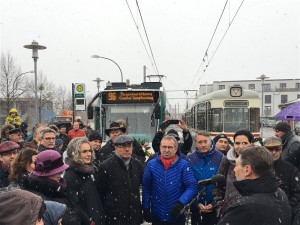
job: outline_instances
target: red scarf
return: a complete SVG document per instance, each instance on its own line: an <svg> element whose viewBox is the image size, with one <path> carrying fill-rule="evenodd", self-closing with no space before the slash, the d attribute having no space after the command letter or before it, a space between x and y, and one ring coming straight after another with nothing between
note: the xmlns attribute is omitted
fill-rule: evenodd
<svg viewBox="0 0 300 225"><path fill-rule="evenodd" d="M161 156L160 154L160 158L163 164L165 169L167 170L174 161L176 158L176 153L174 156L168 159L163 158L162 154Z"/></svg>

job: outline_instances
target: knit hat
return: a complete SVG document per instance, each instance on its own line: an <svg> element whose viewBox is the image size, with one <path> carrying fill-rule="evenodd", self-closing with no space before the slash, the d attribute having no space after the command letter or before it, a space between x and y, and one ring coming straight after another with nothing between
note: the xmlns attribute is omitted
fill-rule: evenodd
<svg viewBox="0 0 300 225"><path fill-rule="evenodd" d="M281 131L285 133L289 132L290 130L291 132L291 128L289 124L285 122L281 122L277 123L274 129L276 131Z"/></svg>
<svg viewBox="0 0 300 225"><path fill-rule="evenodd" d="M216 136L213 140L216 144L217 143L219 139L224 138L228 140L229 140L227 136L224 134L220 134Z"/></svg>
<svg viewBox="0 0 300 225"><path fill-rule="evenodd" d="M173 129L171 129L167 132L166 136L173 136L178 142L180 139L180 138L177 131Z"/></svg>
<svg viewBox="0 0 300 225"><path fill-rule="evenodd" d="M63 145L63 140L61 138L57 138L55 141L55 146L59 146Z"/></svg>
<svg viewBox="0 0 300 225"><path fill-rule="evenodd" d="M63 162L63 160L61 156L57 151L53 150L44 150L37 155L35 164L35 168L33 172L34 175L42 177L45 177L57 174L62 172L66 170L69 166Z"/></svg>
<svg viewBox="0 0 300 225"><path fill-rule="evenodd" d="M276 137L268 137L264 142L264 146L267 147L273 147L282 146L282 140L280 138Z"/></svg>
<svg viewBox="0 0 300 225"><path fill-rule="evenodd" d="M110 125L110 128L106 129L105 132L108 137L109 135L109 133L114 130L120 130L124 133L126 132L126 128L122 127L120 127L120 124L116 122L112 122Z"/></svg>
<svg viewBox="0 0 300 225"><path fill-rule="evenodd" d="M0 146L0 154L6 152L12 151L13 150L20 149L20 147L16 142L10 141L5 141L1 143Z"/></svg>
<svg viewBox="0 0 300 225"><path fill-rule="evenodd" d="M102 142L102 138L101 134L97 131L95 130L93 130L89 133L88 138L88 139L90 142L96 140L100 140L98 141Z"/></svg>

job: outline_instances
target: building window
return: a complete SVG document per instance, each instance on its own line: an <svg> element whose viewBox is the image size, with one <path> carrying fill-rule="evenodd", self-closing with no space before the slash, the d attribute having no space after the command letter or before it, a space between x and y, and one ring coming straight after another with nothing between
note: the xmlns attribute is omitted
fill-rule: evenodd
<svg viewBox="0 0 300 225"><path fill-rule="evenodd" d="M281 103L287 103L288 99L288 96L286 95L281 95Z"/></svg>
<svg viewBox="0 0 300 225"><path fill-rule="evenodd" d="M280 88L286 88L286 83L280 83Z"/></svg>
<svg viewBox="0 0 300 225"><path fill-rule="evenodd" d="M297 94L297 99L300 99L300 94Z"/></svg>
<svg viewBox="0 0 300 225"><path fill-rule="evenodd" d="M219 85L219 90L221 90L225 89L225 85Z"/></svg>
<svg viewBox="0 0 300 225"><path fill-rule="evenodd" d="M300 88L300 83L295 83L295 88Z"/></svg>
<svg viewBox="0 0 300 225"><path fill-rule="evenodd" d="M271 85L269 84L263 84L263 90L264 92L268 92L271 91Z"/></svg>
<svg viewBox="0 0 300 225"><path fill-rule="evenodd" d="M265 95L265 104L271 104L271 95Z"/></svg>
<svg viewBox="0 0 300 225"><path fill-rule="evenodd" d="M248 84L248 89L251 90L255 90L255 84Z"/></svg>
<svg viewBox="0 0 300 225"><path fill-rule="evenodd" d="M271 115L271 106L265 106L264 109L264 117L270 117Z"/></svg>

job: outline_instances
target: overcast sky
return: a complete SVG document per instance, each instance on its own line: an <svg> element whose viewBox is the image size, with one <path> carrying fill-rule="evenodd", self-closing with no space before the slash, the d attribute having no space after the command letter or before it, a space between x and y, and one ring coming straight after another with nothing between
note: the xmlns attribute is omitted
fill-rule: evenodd
<svg viewBox="0 0 300 225"><path fill-rule="evenodd" d="M162 80L167 90L198 89L199 84L211 83L216 80L254 79L263 74L275 79L286 78L299 78L299 35L300 31L299 16L299 0L228 0L224 13L205 57L204 56L224 7L226 0L140 0L138 1L159 74L167 76ZM124 80L130 79L131 83L139 83L143 81L143 66L147 66L147 75L157 74L144 47L125 0L0 0L1 35L0 48L2 53L10 52L21 67L23 73L33 69L32 51L22 47L35 40L48 48L39 52L38 71L42 70L49 80L58 85L62 84L71 89L71 83L86 83L88 94L93 96L96 92L96 83L91 81L98 77L106 81L101 84L103 88L107 81L116 82L121 80L119 69L109 60L90 58L95 54L112 59L118 63L123 72ZM127 0L144 41L147 46L147 42L135 0ZM183 92L171 92L167 95L171 98L186 97ZM180 101L180 109L184 108L183 100L172 99L172 105ZM218 49L217 48L232 19L231 25ZM234 19L234 16L241 4L241 8Z"/></svg>

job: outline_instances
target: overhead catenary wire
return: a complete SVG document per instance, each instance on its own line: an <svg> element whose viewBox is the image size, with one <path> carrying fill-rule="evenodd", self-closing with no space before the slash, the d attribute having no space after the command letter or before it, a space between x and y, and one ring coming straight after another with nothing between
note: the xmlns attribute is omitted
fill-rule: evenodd
<svg viewBox="0 0 300 225"><path fill-rule="evenodd" d="M148 34L146 30L146 29L142 15L138 2L138 0L136 0L136 3L140 16L144 30L148 43L151 53L154 64L156 69L157 75L159 75L159 72L156 62L153 52L149 39Z"/></svg>
<svg viewBox="0 0 300 225"><path fill-rule="evenodd" d="M203 70L201 75L198 80L196 84L196 86L198 86L201 79L206 71L206 70L210 64L215 55L224 39L228 31L236 17L241 7L245 0L242 0L242 1L233 17L231 21L229 21L229 24L221 39L218 44L215 50L212 55L212 56L208 61L204 70Z"/></svg>
<svg viewBox="0 0 300 225"><path fill-rule="evenodd" d="M202 66L205 61L205 57L208 57L208 51L211 44L213 40L219 25L225 10L228 2L228 0L226 0L226 1L220 16L213 33L207 48L206 49L206 50L202 59L201 58L201 62L195 75L194 76L194 77L190 85L191 87Z"/></svg>
<svg viewBox="0 0 300 225"><path fill-rule="evenodd" d="M127 5L131 15L134 23L136 27L139 34L139 35L144 47L147 54L150 62L154 70L157 72L154 65L153 61L148 51L145 43L143 39L138 26L135 20L131 9L129 5L127 0L126 1Z"/></svg>

